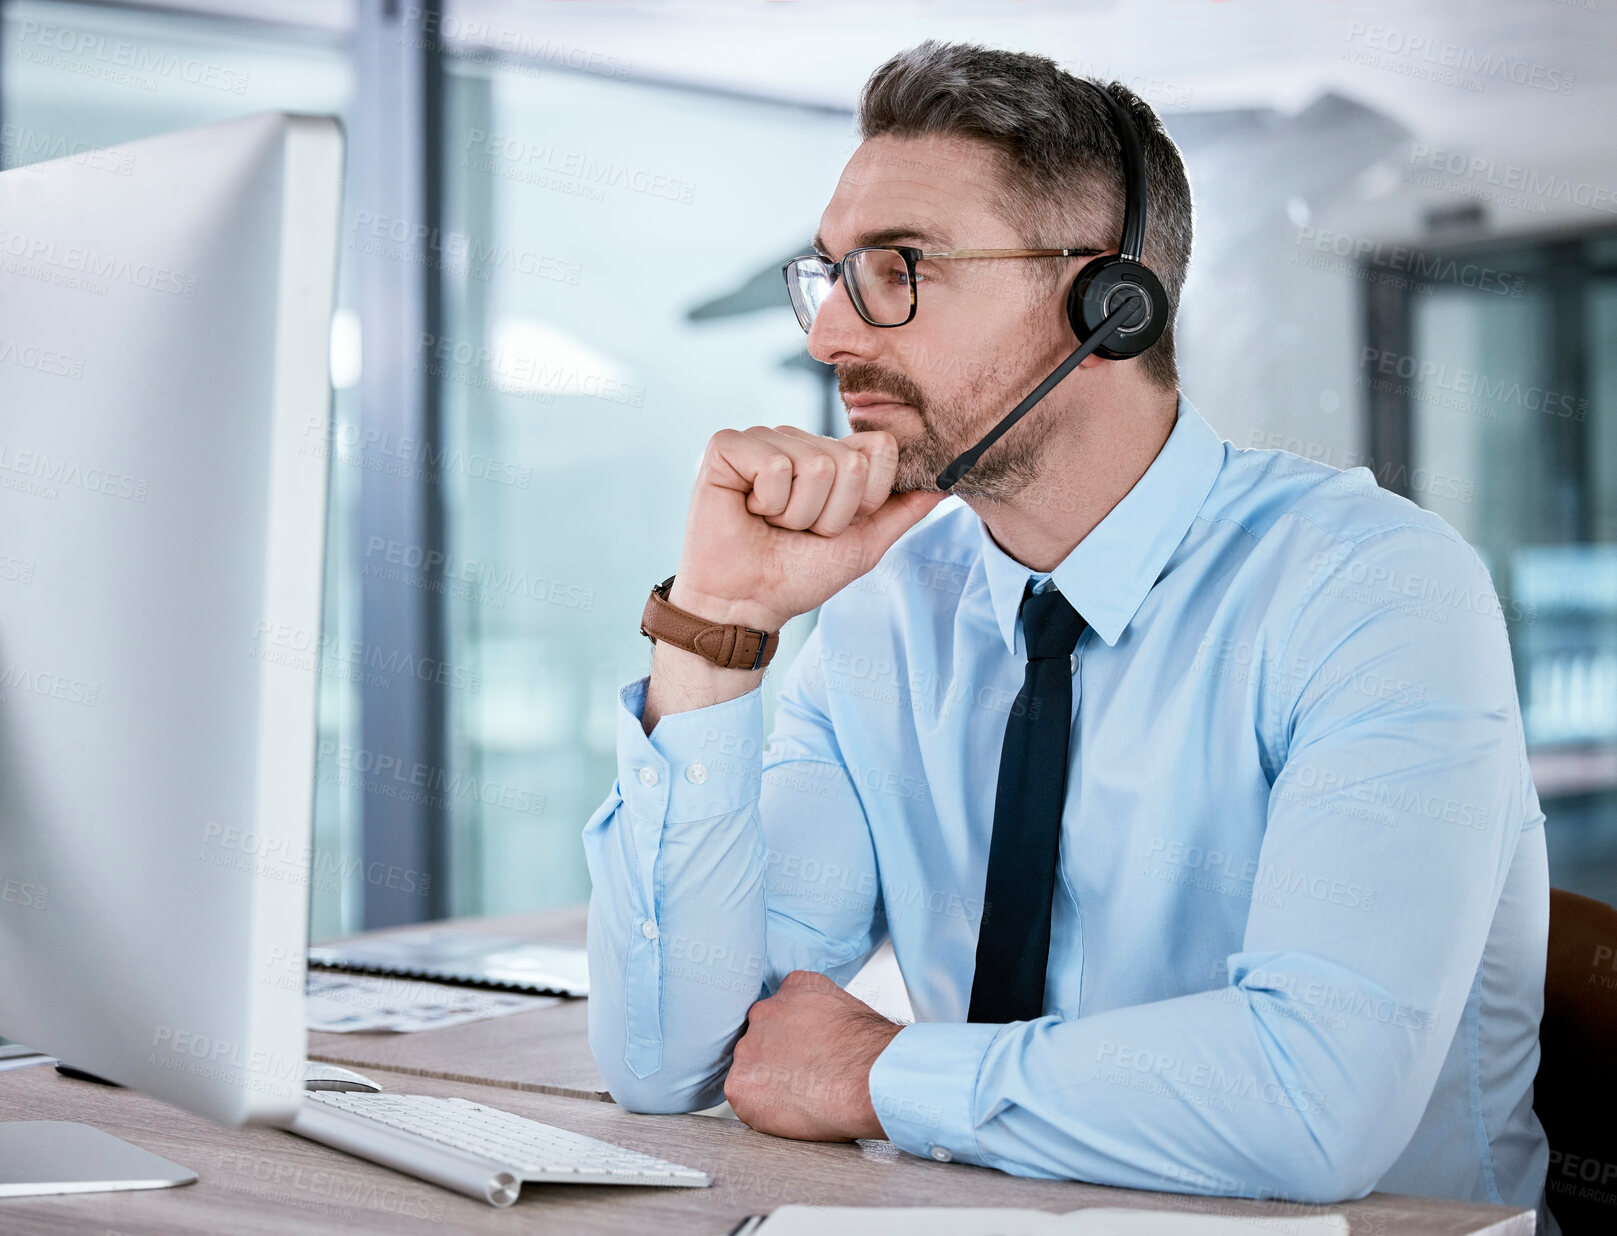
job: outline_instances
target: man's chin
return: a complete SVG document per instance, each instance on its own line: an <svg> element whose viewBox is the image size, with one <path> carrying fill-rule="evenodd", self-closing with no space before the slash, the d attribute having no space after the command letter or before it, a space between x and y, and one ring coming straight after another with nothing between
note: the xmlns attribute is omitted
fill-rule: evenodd
<svg viewBox="0 0 1617 1236"><path fill-rule="evenodd" d="M855 413L848 417L850 429L855 432L883 429L893 434L898 450L898 459L890 492L895 494L914 491L937 492L936 478L954 457L951 453L946 455L941 445L925 428L919 433L905 434L895 430L891 418L884 416L868 417ZM901 423L913 409L906 408L896 416Z"/></svg>
<svg viewBox="0 0 1617 1236"><path fill-rule="evenodd" d="M937 492L936 478L947 465L947 461L933 466L936 461L931 458L921 458L901 447L891 490L894 494L915 491Z"/></svg>

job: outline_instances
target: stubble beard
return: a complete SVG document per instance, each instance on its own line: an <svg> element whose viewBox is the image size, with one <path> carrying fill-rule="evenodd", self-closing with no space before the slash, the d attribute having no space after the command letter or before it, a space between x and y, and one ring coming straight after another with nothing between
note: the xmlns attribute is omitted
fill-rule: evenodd
<svg viewBox="0 0 1617 1236"><path fill-rule="evenodd" d="M933 399L912 383L866 363L839 367L838 378L844 394L871 389L895 395L915 411L921 426L902 435L895 431L899 455L891 492L938 491L937 476L963 452L973 446L1015 404L1005 396L1011 388L996 371L955 397ZM1042 461L1055 426L1048 409L1037 406L1007 431L949 491L962 497L1004 502L1018 494L1040 476ZM861 419L856 411L848 419L853 430L882 427ZM994 409L994 419L985 421L983 409Z"/></svg>

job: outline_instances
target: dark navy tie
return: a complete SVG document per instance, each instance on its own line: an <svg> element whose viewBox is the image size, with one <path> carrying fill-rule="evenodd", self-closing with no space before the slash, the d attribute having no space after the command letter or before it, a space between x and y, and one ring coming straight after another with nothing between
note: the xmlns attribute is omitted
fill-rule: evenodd
<svg viewBox="0 0 1617 1236"><path fill-rule="evenodd" d="M1035 1019L1042 1015L1061 820L1066 788L1072 705L1071 655L1086 622L1054 587L1032 594L1030 580L1021 611L1028 658L1024 681L1007 723L999 772L987 878L968 1021L998 1023Z"/></svg>

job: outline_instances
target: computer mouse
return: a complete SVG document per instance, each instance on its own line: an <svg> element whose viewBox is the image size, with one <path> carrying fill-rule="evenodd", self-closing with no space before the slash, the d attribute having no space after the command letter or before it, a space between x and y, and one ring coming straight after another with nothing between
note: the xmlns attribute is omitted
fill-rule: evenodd
<svg viewBox="0 0 1617 1236"><path fill-rule="evenodd" d="M310 1090L323 1090L373 1092L380 1092L383 1087L358 1073L335 1065L314 1061L307 1061L305 1075L305 1089Z"/></svg>

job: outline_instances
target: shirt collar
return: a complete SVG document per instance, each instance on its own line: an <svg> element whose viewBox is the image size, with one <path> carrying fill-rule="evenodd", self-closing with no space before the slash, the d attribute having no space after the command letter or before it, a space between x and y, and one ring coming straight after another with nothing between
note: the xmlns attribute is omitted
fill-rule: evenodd
<svg viewBox="0 0 1617 1236"><path fill-rule="evenodd" d="M1027 583L1048 577L1108 646L1116 643L1191 527L1214 483L1224 459L1223 442L1189 401L1180 395L1175 425L1159 454L1129 492L1051 573L1034 572L1000 549L979 517L984 565L995 617L1010 653L1017 656L1017 619Z"/></svg>

